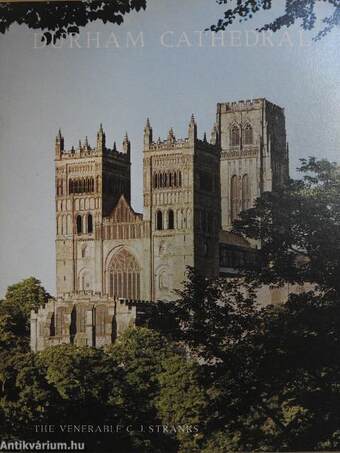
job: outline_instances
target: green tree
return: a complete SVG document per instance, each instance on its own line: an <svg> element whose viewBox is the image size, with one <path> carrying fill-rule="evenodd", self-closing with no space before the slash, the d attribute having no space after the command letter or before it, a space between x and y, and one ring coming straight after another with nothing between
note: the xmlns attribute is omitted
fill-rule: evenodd
<svg viewBox="0 0 340 453"><path fill-rule="evenodd" d="M157 429L156 425L161 425L161 421L156 404L161 386L158 376L164 371L164 361L178 353L178 347L170 342L159 333L143 327L127 329L109 349L108 353L112 356L124 373L125 378L124 382L126 399L124 407L127 423L137 428L132 440L134 447L139 451L176 451L176 443L173 438L162 431ZM137 431L141 424L145 427L141 430Z"/></svg>
<svg viewBox="0 0 340 453"><path fill-rule="evenodd" d="M156 403L163 425L167 426L170 433L177 438L180 447L178 452L195 452L201 451L202 442L205 434L207 433L206 426L208 425L207 421L210 415L208 410L210 397L209 392L201 385L200 368L198 364L185 357L179 355L175 355L163 361L163 370L158 376L160 384L160 391Z"/></svg>
<svg viewBox="0 0 340 453"><path fill-rule="evenodd" d="M314 157L303 161L299 171L303 174L302 180L291 180L286 186L265 194L255 202L255 207L240 214L240 219L235 222L234 229L239 234L258 241L261 245L255 267L248 269L246 273L248 281L259 284L281 285L285 283L309 283L316 285L317 289L323 293L334 291L337 298L340 294L340 258L340 176L336 164L323 160L318 161Z"/></svg>
<svg viewBox="0 0 340 453"><path fill-rule="evenodd" d="M318 19L323 23L323 27L317 34L315 39L319 39L327 34L335 27L340 26L340 5L338 0L285 0L285 4L284 13L257 30L260 31L270 30L275 32L283 27L288 27L299 21L303 30L311 30L317 25ZM241 22L251 19L260 13L272 9L277 2L270 0L216 0L221 5L227 5L228 7L224 12L223 17L210 27L213 31L224 30L238 20ZM319 7L326 7L324 16L321 17Z"/></svg>
<svg viewBox="0 0 340 453"><path fill-rule="evenodd" d="M287 187L261 197L256 203L254 208L243 213L235 224L235 231L262 244L255 265L244 270L244 278L228 282L221 280L209 280L189 271L189 279L176 304L178 322L182 329L179 339L185 342L192 357L198 358L203 370L201 383L215 396L210 403L208 424L211 434L204 447L206 452L227 450L246 451L257 449L265 451L339 449L339 391L337 383L339 379L339 347L340 331L337 321L339 317L339 241L340 189L337 165L311 158L302 162L301 171L304 177L298 181L290 181ZM310 289L298 294L291 294L288 301L280 306L259 308L254 301L256 288L264 284L275 286L294 282L301 283L310 282Z"/></svg>
<svg viewBox="0 0 340 453"><path fill-rule="evenodd" d="M2 333L5 334L4 328L8 334L13 335L19 340L25 337L29 338L30 314L32 309L35 310L44 305L51 297L47 291L42 287L40 281L32 277L31 277L8 287L4 300L0 302L0 322Z"/></svg>
<svg viewBox="0 0 340 453"><path fill-rule="evenodd" d="M55 42L60 38L65 37L69 34L77 34L81 28L94 21L99 20L106 24L107 22L119 25L124 21L124 16L132 11L138 11L146 8L146 0L96 0L92 1L44 2L0 3L0 33L5 33L13 23L24 24L32 29L42 30L48 43Z"/></svg>

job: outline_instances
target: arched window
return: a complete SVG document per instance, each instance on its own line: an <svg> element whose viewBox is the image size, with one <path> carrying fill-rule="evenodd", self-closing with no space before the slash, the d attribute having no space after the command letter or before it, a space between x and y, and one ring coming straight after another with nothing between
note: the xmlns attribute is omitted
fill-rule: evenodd
<svg viewBox="0 0 340 453"><path fill-rule="evenodd" d="M140 299L140 267L135 257L126 250L124 249L112 257L109 267L109 293L112 298L112 296L130 299Z"/></svg>
<svg viewBox="0 0 340 453"><path fill-rule="evenodd" d="M158 183L157 179L157 175L155 172L154 177L154 188L157 188L158 186L157 181Z"/></svg>
<svg viewBox="0 0 340 453"><path fill-rule="evenodd" d="M170 171L169 176L169 187L172 187L173 183L172 173Z"/></svg>
<svg viewBox="0 0 340 453"><path fill-rule="evenodd" d="M163 228L163 216L161 211L157 211L156 218L156 229L158 230L162 230Z"/></svg>
<svg viewBox="0 0 340 453"><path fill-rule="evenodd" d="M87 247L85 244L82 248L81 252L82 258L85 258L87 255Z"/></svg>
<svg viewBox="0 0 340 453"><path fill-rule="evenodd" d="M242 210L245 210L250 208L250 195L249 178L247 174L244 174L242 178Z"/></svg>
<svg viewBox="0 0 340 453"><path fill-rule="evenodd" d="M234 175L231 179L230 198L231 204L230 202L231 208L231 221L234 221L237 217L239 212L238 207L239 198L238 193L238 179L236 175Z"/></svg>
<svg viewBox="0 0 340 453"><path fill-rule="evenodd" d="M77 234L81 234L82 232L82 217L79 215L78 215L76 220L77 228Z"/></svg>
<svg viewBox="0 0 340 453"><path fill-rule="evenodd" d="M252 126L249 124L248 124L244 127L243 132L243 144L246 145L251 145L253 142L253 133Z"/></svg>
<svg viewBox="0 0 340 453"><path fill-rule="evenodd" d="M69 180L69 194L72 194L74 190L73 187L73 180Z"/></svg>
<svg viewBox="0 0 340 453"><path fill-rule="evenodd" d="M173 210L170 209L168 212L168 229L174 229L174 214Z"/></svg>
<svg viewBox="0 0 340 453"><path fill-rule="evenodd" d="M159 176L159 187L162 188L163 186L163 176L161 173Z"/></svg>
<svg viewBox="0 0 340 453"><path fill-rule="evenodd" d="M179 170L178 177L178 183L179 187L182 187L182 178L181 173Z"/></svg>
<svg viewBox="0 0 340 453"><path fill-rule="evenodd" d="M93 233L93 218L91 214L89 214L87 218L87 232L89 233Z"/></svg>
<svg viewBox="0 0 340 453"><path fill-rule="evenodd" d="M163 178L164 183L164 187L167 187L168 185L168 180L167 175L165 172Z"/></svg>
<svg viewBox="0 0 340 453"><path fill-rule="evenodd" d="M239 146L240 144L240 133L239 128L237 125L233 125L231 131L231 146Z"/></svg>
<svg viewBox="0 0 340 453"><path fill-rule="evenodd" d="M175 171L174 175L173 180L174 178L174 186L177 187L177 174Z"/></svg>

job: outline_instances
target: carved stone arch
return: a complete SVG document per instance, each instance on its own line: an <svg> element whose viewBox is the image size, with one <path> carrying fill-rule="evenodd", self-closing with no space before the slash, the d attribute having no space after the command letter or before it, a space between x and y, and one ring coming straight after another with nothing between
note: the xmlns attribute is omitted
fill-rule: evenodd
<svg viewBox="0 0 340 453"><path fill-rule="evenodd" d="M168 295L172 290L173 286L173 275L171 271L171 267L163 264L156 269L156 288L158 292Z"/></svg>
<svg viewBox="0 0 340 453"><path fill-rule="evenodd" d="M91 275L89 271L86 267L83 267L78 273L78 289L81 291L88 291L92 289Z"/></svg>
<svg viewBox="0 0 340 453"><path fill-rule="evenodd" d="M106 272L107 293L112 297L118 297L130 299L140 299L141 295L141 267L135 255L125 247L121 245L121 247L116 248L108 254L106 261Z"/></svg>
<svg viewBox="0 0 340 453"><path fill-rule="evenodd" d="M236 122L233 122L230 127L230 146L239 146L241 141L240 129L240 125Z"/></svg>
<svg viewBox="0 0 340 453"><path fill-rule="evenodd" d="M243 126L242 129L242 141L243 145L249 145L253 144L253 128L250 122L248 121L246 121Z"/></svg>

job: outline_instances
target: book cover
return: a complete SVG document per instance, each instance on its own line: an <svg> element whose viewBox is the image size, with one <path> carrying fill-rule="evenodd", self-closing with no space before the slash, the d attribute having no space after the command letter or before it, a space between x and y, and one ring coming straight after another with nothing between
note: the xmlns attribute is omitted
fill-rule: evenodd
<svg viewBox="0 0 340 453"><path fill-rule="evenodd" d="M338 159L340 137L339 40L340 5L338 1L202 0L128 0L88 1L12 2L0 3L0 150L1 217L0 386L0 451L85 451L93 453L293 451L335 451L340 449L339 371L340 313L340 187Z"/></svg>

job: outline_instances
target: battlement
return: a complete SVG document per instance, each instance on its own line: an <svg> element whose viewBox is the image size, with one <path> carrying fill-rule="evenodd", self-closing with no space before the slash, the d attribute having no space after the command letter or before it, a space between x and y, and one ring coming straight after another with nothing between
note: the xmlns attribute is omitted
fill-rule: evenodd
<svg viewBox="0 0 340 453"><path fill-rule="evenodd" d="M162 151L167 150L172 148L175 149L181 148L185 148L189 146L189 140L188 138L182 139L176 139L174 136L174 139L170 141L169 139L163 140L160 138L155 142L150 143L149 151Z"/></svg>
<svg viewBox="0 0 340 453"><path fill-rule="evenodd" d="M157 141L153 141L153 132L148 118L144 132L144 151L158 151L162 152L174 149L174 150L190 148L197 146L197 144L200 149L204 149L208 151L216 151L216 140L212 140L211 143L207 142L206 134L205 132L202 140L197 137L197 125L193 114L188 127L188 137L177 139L172 128L170 128L167 138L162 140L159 136Z"/></svg>
<svg viewBox="0 0 340 453"><path fill-rule="evenodd" d="M105 156L112 157L116 159L130 160L130 155L131 145L126 132L122 145L123 151L118 151L115 141L112 148L106 147L106 137L101 124L100 124L100 128L97 134L97 140L96 147L90 147L87 136L83 144L80 139L77 147L72 146L68 151L64 148L64 138L59 130L55 143L56 160L71 159L79 159L92 157Z"/></svg>
<svg viewBox="0 0 340 453"><path fill-rule="evenodd" d="M256 99L251 99L235 101L220 103L217 104L217 113L233 112L237 112L246 110L259 109L263 108L265 105L269 105L271 108L275 108L280 110L284 110L281 107L269 101L264 98L254 98Z"/></svg>
<svg viewBox="0 0 340 453"><path fill-rule="evenodd" d="M116 158L116 159L129 160L130 156L126 152L122 151L118 151L118 150L114 148L110 149L111 148L106 148L99 150L95 148L87 147L82 147L74 148L73 146L68 150L64 150L60 152L60 159L63 160L81 159L84 158L99 157L104 155Z"/></svg>

